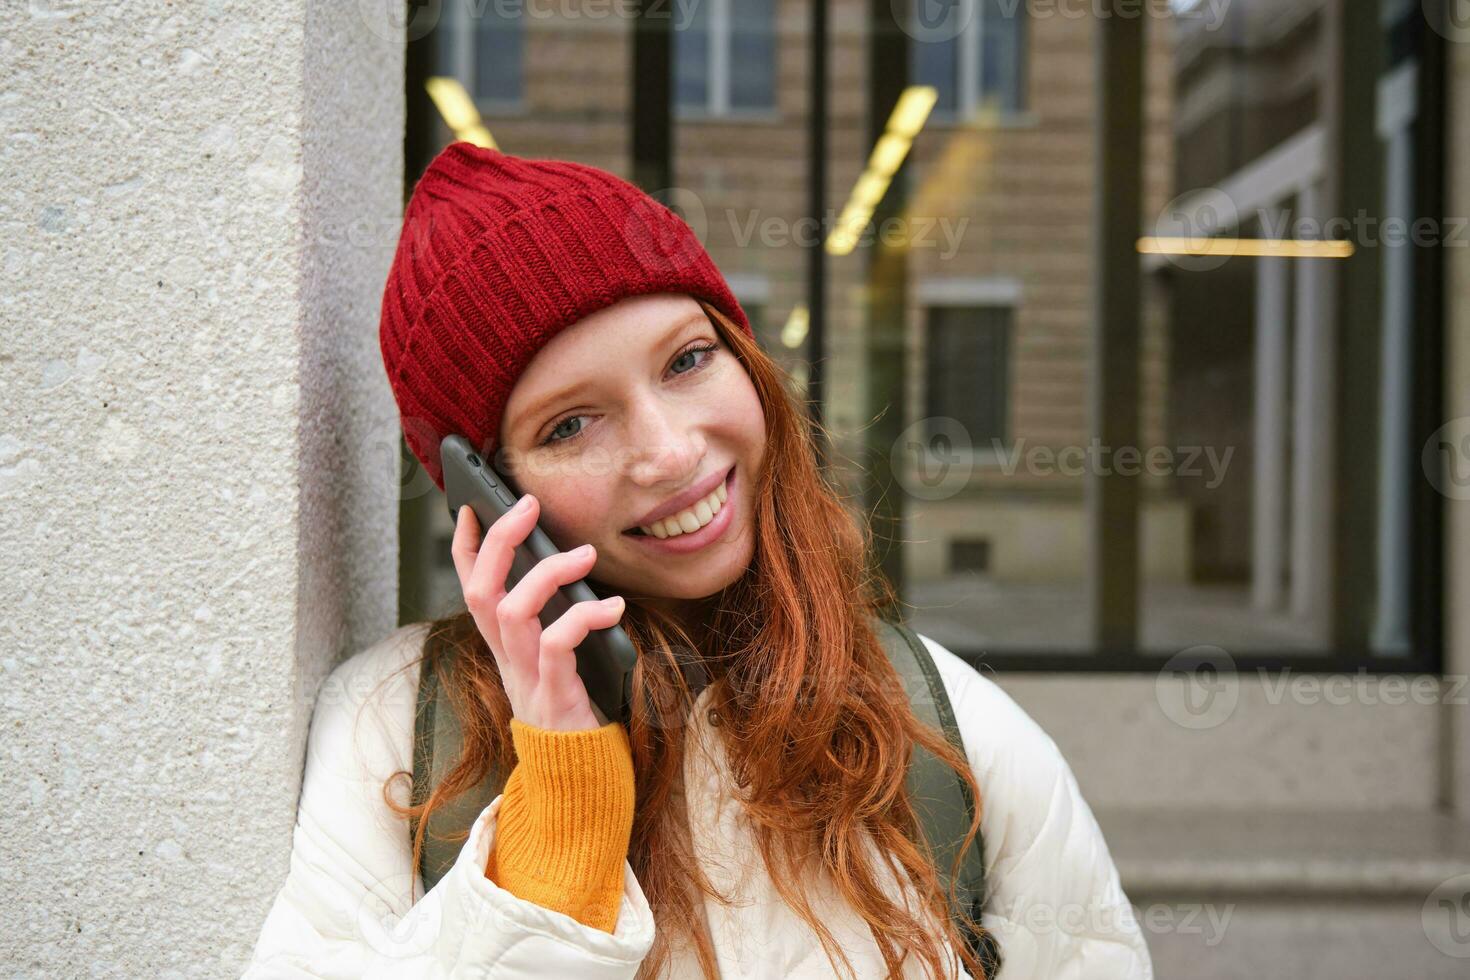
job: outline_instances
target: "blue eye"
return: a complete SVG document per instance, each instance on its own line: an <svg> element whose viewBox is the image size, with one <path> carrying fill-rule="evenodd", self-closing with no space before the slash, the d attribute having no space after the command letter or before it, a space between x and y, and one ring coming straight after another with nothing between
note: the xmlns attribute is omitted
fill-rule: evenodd
<svg viewBox="0 0 1470 980"><path fill-rule="evenodd" d="M706 356L695 360L693 356L701 354L711 355L719 349L718 345L700 341L680 352L670 364L670 371L677 376L689 375L701 370L710 362L713 356ZM546 446L556 443L568 442L580 436L583 428L579 421L588 417L584 415L568 415L554 423L547 436L539 445ZM687 370L675 370L675 366L686 362L686 358L692 361ZM579 424L571 431L566 431L562 428L575 422Z"/></svg>
<svg viewBox="0 0 1470 980"><path fill-rule="evenodd" d="M553 441L561 441L564 439L573 437L580 432L580 424L575 431L563 432L563 427L575 422L580 422L581 416L569 416L556 424L552 429L548 436L548 442ZM562 433L562 439L556 439L558 432Z"/></svg>
<svg viewBox="0 0 1470 980"><path fill-rule="evenodd" d="M673 363L675 365L696 354L716 351L717 347L711 344L701 344L687 349L680 353ZM709 358L706 358L697 362L697 364L691 365L691 370L699 366L706 362ZM675 373L684 374L691 373L689 371L680 371Z"/></svg>

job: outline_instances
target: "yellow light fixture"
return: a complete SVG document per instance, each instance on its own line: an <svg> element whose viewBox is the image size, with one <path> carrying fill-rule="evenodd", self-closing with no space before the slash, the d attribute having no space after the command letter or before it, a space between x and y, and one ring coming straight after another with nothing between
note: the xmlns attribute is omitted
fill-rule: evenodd
<svg viewBox="0 0 1470 980"><path fill-rule="evenodd" d="M886 131L876 144L867 164L868 170L872 172L892 174L896 171L910 148L913 139Z"/></svg>
<svg viewBox="0 0 1470 980"><path fill-rule="evenodd" d="M1146 237L1138 239L1137 250L1142 254L1204 256L1224 256L1345 259L1356 253L1352 242L1335 240L1290 240L1219 238L1201 239L1182 237Z"/></svg>
<svg viewBox="0 0 1470 980"><path fill-rule="evenodd" d="M799 348L807 335L809 327L809 312L806 304L798 304L791 311L781 331L781 339L784 346L791 349Z"/></svg>
<svg viewBox="0 0 1470 980"><path fill-rule="evenodd" d="M909 86L903 92L891 112L883 134L875 144L864 170L857 180L833 230L823 246L832 255L845 255L851 252L867 223L889 187L893 176L908 154L914 139L921 130L939 96L934 86Z"/></svg>
<svg viewBox="0 0 1470 980"><path fill-rule="evenodd" d="M938 97L937 87L931 86L909 86L903 92L894 109L885 128L887 132L891 132L911 140L916 137L921 130Z"/></svg>
<svg viewBox="0 0 1470 980"><path fill-rule="evenodd" d="M864 210L871 213L882 199L892 179L889 175L866 170L855 184L849 199Z"/></svg>
<svg viewBox="0 0 1470 980"><path fill-rule="evenodd" d="M434 76L426 80L425 87L432 100L457 140L467 141L483 147L498 149L473 100L458 79L446 76Z"/></svg>

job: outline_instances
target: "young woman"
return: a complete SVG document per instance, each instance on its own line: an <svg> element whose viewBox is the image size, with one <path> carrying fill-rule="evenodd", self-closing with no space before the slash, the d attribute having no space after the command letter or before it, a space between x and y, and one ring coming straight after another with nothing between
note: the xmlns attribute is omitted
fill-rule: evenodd
<svg viewBox="0 0 1470 980"><path fill-rule="evenodd" d="M950 919L930 852L914 844L915 814L904 783L910 753L922 744L963 777L979 806L988 892L982 920L1002 952L1002 978L1151 978L1150 957L1097 824L1057 746L1006 694L941 645L923 636L958 716L965 753L916 719L873 629L872 614L894 600L864 562L869 537L819 471L807 417L696 237L675 214L609 172L565 161L519 159L459 141L442 151L415 187L384 295L382 352L410 447L440 486L439 439L460 432L499 461L523 496L520 507L483 529L465 507L451 549L467 610L436 622L407 625L332 671L314 713L288 877L267 917L247 976L442 976L620 978L984 977L985 970ZM589 631L621 623L640 650L633 718L600 724L576 671L573 651ZM417 806L409 798L417 685L421 670L438 670L463 732L464 756ZM477 786L494 765L509 775L500 794L478 813L452 867L426 892L418 871L426 816ZM511 553L538 521L562 551L507 589ZM585 577L609 600L577 604L544 630L537 614L557 587Z"/></svg>

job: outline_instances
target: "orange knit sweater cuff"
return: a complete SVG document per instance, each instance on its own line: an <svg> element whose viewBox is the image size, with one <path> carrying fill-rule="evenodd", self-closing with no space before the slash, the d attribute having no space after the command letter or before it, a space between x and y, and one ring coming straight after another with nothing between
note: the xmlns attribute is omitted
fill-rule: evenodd
<svg viewBox="0 0 1470 980"><path fill-rule="evenodd" d="M510 728L518 762L505 782L496 831L485 874L495 883L520 898L566 914L587 925L611 933L615 930L624 884L624 871L634 815L634 776L629 739L621 723L613 722L596 729L568 731L543 730L512 718Z"/></svg>

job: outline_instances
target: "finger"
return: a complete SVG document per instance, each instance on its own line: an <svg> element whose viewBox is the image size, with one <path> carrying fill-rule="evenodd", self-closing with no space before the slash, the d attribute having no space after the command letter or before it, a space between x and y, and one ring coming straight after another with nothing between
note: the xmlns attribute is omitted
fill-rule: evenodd
<svg viewBox="0 0 1470 980"><path fill-rule="evenodd" d="M509 684L519 672L519 665L510 661L511 651L507 650L496 614L499 603L506 594L505 582L515 557L515 550L535 526L536 500L528 495L525 509L512 509L495 520L476 549L469 572L461 578L467 606L474 616L477 625L489 644L504 677Z"/></svg>
<svg viewBox="0 0 1470 980"><path fill-rule="evenodd" d="M478 521L470 505L463 505L456 516L455 527L451 544L451 552L456 572L462 589L467 585L474 566L476 555L479 549L480 538Z"/></svg>
<svg viewBox="0 0 1470 980"><path fill-rule="evenodd" d="M609 628L620 620L625 610L625 603L621 596L613 596L606 599L586 601L573 604L568 610L543 632L540 641L539 680L555 700L582 683L576 669L575 649L584 642L591 630Z"/></svg>
<svg viewBox="0 0 1470 980"><path fill-rule="evenodd" d="M524 542L536 525L539 503L536 498L528 494L519 500L517 506L494 521L480 544L474 566L466 587L483 600L487 608L494 608L506 593L505 582L514 561L516 547Z"/></svg>
<svg viewBox="0 0 1470 980"><path fill-rule="evenodd" d="M501 600L497 608L497 615L502 637L514 656L528 658L533 665L540 648L541 625L539 616L546 604L560 587L582 579L595 563L596 550L589 544L569 552L562 552L541 560Z"/></svg>
<svg viewBox="0 0 1470 980"><path fill-rule="evenodd" d="M462 505L458 514L451 549L457 575L467 608L500 668L502 676L509 680L500 648L501 644L498 627L493 614L494 596L477 593L470 587L481 547L477 516L469 505Z"/></svg>
<svg viewBox="0 0 1470 980"><path fill-rule="evenodd" d="M540 561L514 585L501 603L508 617L521 618L538 615L559 588L582 579L596 561L596 549L590 543L578 548L552 555Z"/></svg>

